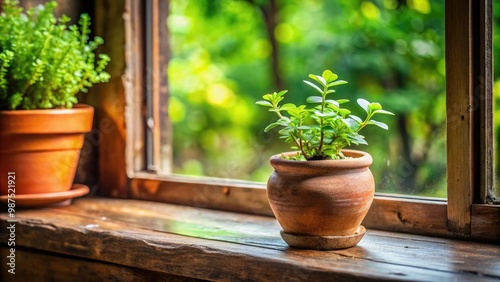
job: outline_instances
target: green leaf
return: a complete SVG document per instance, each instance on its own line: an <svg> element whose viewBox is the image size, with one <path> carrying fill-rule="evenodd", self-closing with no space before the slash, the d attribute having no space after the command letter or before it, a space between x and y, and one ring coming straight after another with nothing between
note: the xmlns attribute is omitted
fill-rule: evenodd
<svg viewBox="0 0 500 282"><path fill-rule="evenodd" d="M372 120L371 120L366 124L372 124L377 126L386 130L388 130L388 126L384 123L378 121Z"/></svg>
<svg viewBox="0 0 500 282"><path fill-rule="evenodd" d="M338 112L340 108L338 108L340 107L334 104L327 104L328 107L336 112Z"/></svg>
<svg viewBox="0 0 500 282"><path fill-rule="evenodd" d="M353 136L351 140L357 144L367 145L369 144L365 141L364 136L357 134L354 136Z"/></svg>
<svg viewBox="0 0 500 282"><path fill-rule="evenodd" d="M347 99L338 99L340 100L336 100L340 106L341 103L342 104L349 102L349 100Z"/></svg>
<svg viewBox="0 0 500 282"><path fill-rule="evenodd" d="M289 118L285 116L284 116L280 118L277 122L281 125L285 126L289 124L291 122L290 118Z"/></svg>
<svg viewBox="0 0 500 282"><path fill-rule="evenodd" d="M356 121L358 124L362 124L363 123L362 119L357 116L353 115L350 115L349 117Z"/></svg>
<svg viewBox="0 0 500 282"><path fill-rule="evenodd" d="M318 110L314 110L314 114L319 117L326 117L326 114L325 114Z"/></svg>
<svg viewBox="0 0 500 282"><path fill-rule="evenodd" d="M319 92L319 93L323 94L323 90L313 83L309 81L305 80L303 80L303 82L309 85Z"/></svg>
<svg viewBox="0 0 500 282"><path fill-rule="evenodd" d="M339 114L343 117L344 117L350 114L351 112L350 110L341 108L339 110Z"/></svg>
<svg viewBox="0 0 500 282"><path fill-rule="evenodd" d="M322 103L323 101L322 97L318 96L310 96L305 100L309 103Z"/></svg>
<svg viewBox="0 0 500 282"><path fill-rule="evenodd" d="M272 103L268 101L257 101L255 104L263 106L272 107Z"/></svg>
<svg viewBox="0 0 500 282"><path fill-rule="evenodd" d="M309 126L299 126L297 127L296 128L296 129L301 130L309 130L312 128Z"/></svg>
<svg viewBox="0 0 500 282"><path fill-rule="evenodd" d="M290 137L290 129L288 128L284 128L280 130L279 133L281 135L285 136Z"/></svg>
<svg viewBox="0 0 500 282"><path fill-rule="evenodd" d="M340 85L347 84L348 82L343 80L340 80L332 82L326 85L329 87L331 87Z"/></svg>
<svg viewBox="0 0 500 282"><path fill-rule="evenodd" d="M394 113L384 110L377 110L373 112L375 113L389 115L394 115Z"/></svg>
<svg viewBox="0 0 500 282"><path fill-rule="evenodd" d="M272 101L273 99L273 95L271 94L266 94L262 96L263 99L267 101Z"/></svg>
<svg viewBox="0 0 500 282"><path fill-rule="evenodd" d="M333 105L338 108L339 106L339 105L338 101L329 99L329 100L324 101L328 104Z"/></svg>
<svg viewBox="0 0 500 282"><path fill-rule="evenodd" d="M371 112L375 111L382 110L382 107L380 103L376 102L373 102L369 104L369 108Z"/></svg>
<svg viewBox="0 0 500 282"><path fill-rule="evenodd" d="M333 73L329 70L324 70L322 74L322 78L324 79L326 83L325 84L336 80L337 78L338 80L338 75L337 75Z"/></svg>
<svg viewBox="0 0 500 282"><path fill-rule="evenodd" d="M364 109L366 113L370 113L370 102L367 101L367 100L360 98L358 100L357 98L357 103Z"/></svg>
<svg viewBox="0 0 500 282"><path fill-rule="evenodd" d="M264 130L264 132L267 132L277 126L280 125L280 123L279 125L276 121L275 123L273 123L267 126Z"/></svg>
<svg viewBox="0 0 500 282"><path fill-rule="evenodd" d="M287 110L287 111L291 109L295 109L297 108L294 104L290 103L285 103L287 104L283 104L280 108L282 110Z"/></svg>
<svg viewBox="0 0 500 282"><path fill-rule="evenodd" d="M280 91L276 94L280 97L281 97L285 95L288 91L289 90L283 90L281 91Z"/></svg>
<svg viewBox="0 0 500 282"><path fill-rule="evenodd" d="M357 120L356 120L351 117L350 118L344 119L343 118L343 122L352 130L357 130L360 124L360 122L359 124Z"/></svg>
<svg viewBox="0 0 500 282"><path fill-rule="evenodd" d="M320 76L312 74L310 74L309 77L314 80L321 84L322 86L326 86L327 83L326 82L324 78Z"/></svg>

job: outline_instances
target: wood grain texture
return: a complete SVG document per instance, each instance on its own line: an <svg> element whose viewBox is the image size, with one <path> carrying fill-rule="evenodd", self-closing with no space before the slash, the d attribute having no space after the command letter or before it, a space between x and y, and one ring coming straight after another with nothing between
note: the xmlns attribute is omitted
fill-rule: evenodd
<svg viewBox="0 0 500 282"><path fill-rule="evenodd" d="M197 178L177 176L172 176L152 177L146 174L141 174L131 180L131 188L130 192L132 198L205 208L272 216L273 214L267 199L265 185L256 183L212 178Z"/></svg>
<svg viewBox="0 0 500 282"><path fill-rule="evenodd" d="M373 280L468 281L475 280L492 281L500 279L500 246L369 230L359 245L351 249L324 252L320 251L289 249L279 236L280 227L273 218L251 215L246 215L181 206L130 200L80 199L70 206L58 208L17 211L16 246L41 251L59 253L78 259L88 259L119 266L130 267L179 276L208 280L229 281L362 281ZM5 229L7 214L1 214L2 223L0 228ZM0 242L5 244L7 237L3 233ZM18 267L23 267L23 260L17 260Z"/></svg>
<svg viewBox="0 0 500 282"><path fill-rule="evenodd" d="M148 170L158 171L160 167L161 157L160 151L161 145L160 107L160 82L163 75L160 72L159 56L161 51L160 46L160 40L159 33L160 27L166 28L166 22L160 24L160 15L159 4L157 0L148 0L146 6L146 17L147 19L145 23L146 27L146 85L146 98L148 105L148 124L147 133L152 142L147 144L153 148L147 148L154 153L148 157ZM165 106L168 106L168 101L165 101Z"/></svg>
<svg viewBox="0 0 500 282"><path fill-rule="evenodd" d="M265 185L257 183L211 178L199 178L176 176L152 176L148 174L139 174L131 182L131 197L137 199L212 209L259 215L274 216L267 200ZM404 198L392 196L376 195L371 207L363 222L365 226L373 229L427 235L449 238L470 238L447 228L447 202L438 200L413 198L408 197ZM489 209L477 214L476 222L482 222L484 226L474 225L474 230L479 227L480 233L491 231L487 237L480 238L473 235L472 240L488 242L496 242L500 239L500 235L495 230L500 230L500 226L494 212L488 216L488 211L495 211L495 209Z"/></svg>
<svg viewBox="0 0 500 282"><path fill-rule="evenodd" d="M446 218L447 206L445 201L425 201L419 200L403 199L392 197L382 197L378 196L374 201L363 223L366 227L375 229L393 231L420 234L444 237L453 237L457 235L447 229Z"/></svg>
<svg viewBox="0 0 500 282"><path fill-rule="evenodd" d="M493 84L494 80L493 67L493 43L492 39L493 29L493 5L492 0L474 2L478 10L479 16L475 25L476 39L474 47L478 50L479 56L479 60L477 60L477 69L474 79L474 90L475 99L478 103L479 111L477 111L479 124L479 144L480 162L478 167L480 176L480 185L476 195L476 202L487 204L499 204L494 199L494 193L493 189L495 184L494 180L495 176L494 143L494 109Z"/></svg>
<svg viewBox="0 0 500 282"><path fill-rule="evenodd" d="M447 171L448 203L447 212L449 228L465 237L470 237L470 208L472 201L474 182L474 163L473 112L473 89L472 75L473 71L472 50L472 13L471 0L446 0L445 23L446 27L445 42L447 47L446 52L446 82L447 132Z"/></svg>
<svg viewBox="0 0 500 282"><path fill-rule="evenodd" d="M170 10L170 1L154 0L158 2L158 8L157 12L159 13L158 31L157 36L159 51L158 56L155 62L158 66L158 87L157 95L159 95L159 120L161 132L160 142L161 144L159 151L161 161L160 166L162 172L167 173L172 172L173 163L172 140L173 129L168 110L169 91L168 84L168 63L171 55L170 40L170 34L166 24L168 15Z"/></svg>
<svg viewBox="0 0 500 282"><path fill-rule="evenodd" d="M477 241L492 242L500 244L500 206L484 205L472 205L472 219L471 223L472 239Z"/></svg>
<svg viewBox="0 0 500 282"><path fill-rule="evenodd" d="M96 1L95 28L95 33L104 38L105 43L101 46L100 51L109 55L111 60L106 69L111 76L109 82L96 85L94 91L98 98L98 105L95 110L99 113L96 118L101 126L102 124L101 133L102 137L99 144L99 184L100 188L97 194L115 197L127 197L127 179L125 154L126 150L125 103L125 88L124 83L130 80L129 76L122 77L128 65L125 63L126 39L124 27L125 21L131 19L124 14L125 4L125 0L104 0L102 1Z"/></svg>
<svg viewBox="0 0 500 282"><path fill-rule="evenodd" d="M118 281L122 282L143 281L166 281L177 282L200 281L196 279L183 277L136 268L106 263L99 261L78 258L51 253L22 249L16 250L16 260L22 264L16 268L15 275L8 273L8 267L5 263L0 265L0 280L12 282L39 281L64 282L73 281L71 282L108 281ZM2 258L9 255L8 249L4 247L0 247L0 254Z"/></svg>
<svg viewBox="0 0 500 282"><path fill-rule="evenodd" d="M149 51L145 53L147 59L146 80L148 99L148 118L155 122L148 124L148 137L151 147L148 151L148 170L153 171L160 171L164 173L168 173L172 171L172 140L171 136L173 131L168 112L168 87L167 83L168 73L168 60L170 55L169 36L167 25L167 17L169 13L169 1L153 0L148 0L146 6L147 20L146 24L147 28L146 47Z"/></svg>
<svg viewBox="0 0 500 282"><path fill-rule="evenodd" d="M148 74L144 58L146 53L144 46L145 36L145 26L144 1L124 0L124 7L118 7L118 9L123 8L121 17L125 20L122 28L125 35L125 41L123 62L126 66L122 75L122 78L125 91L125 110L124 115L126 143L124 156L126 161L124 165L117 168L126 170L126 177L117 179L127 181L133 176L136 171L142 171L146 169L145 154L146 156L146 142L145 138L146 124L146 106L145 95L147 86L145 81ZM114 19L107 17L108 24L114 24ZM122 189L128 191L129 185Z"/></svg>
<svg viewBox="0 0 500 282"><path fill-rule="evenodd" d="M143 57L137 54L144 54L143 41L144 28L141 1L123 0L96 1L96 33L105 39L105 44L100 48L112 58L106 70L112 75L108 83L97 85L95 90L99 98L98 117L102 138L99 144L99 172L101 176L99 180L100 187L99 194L114 197L123 198L128 196L129 179L137 171L145 169L144 158L145 151L144 128L145 123L143 110L144 102L144 79L145 75Z"/></svg>

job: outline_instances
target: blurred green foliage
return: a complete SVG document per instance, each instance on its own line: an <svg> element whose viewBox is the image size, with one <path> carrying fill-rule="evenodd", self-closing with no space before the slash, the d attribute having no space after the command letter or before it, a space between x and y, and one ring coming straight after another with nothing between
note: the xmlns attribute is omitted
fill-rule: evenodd
<svg viewBox="0 0 500 282"><path fill-rule="evenodd" d="M496 181L495 185L497 201L500 200L500 132L500 62L499 58L500 50L500 3L496 2L493 5L493 53L494 83L493 89L494 97L494 119L496 147L495 148L495 159L496 165L495 169L496 175Z"/></svg>
<svg viewBox="0 0 500 282"><path fill-rule="evenodd" d="M315 93L301 81L308 73L320 73L325 69L335 69L337 74L350 83L343 88L342 97L354 101L359 98L378 101L397 116L380 120L389 125L389 133L367 129L363 134L369 137L370 145L355 148L371 153L374 159L372 167L379 192L446 197L445 100L444 22L444 1L414 0L331 1L309 0L172 0L168 22L172 55L169 66L170 103L168 110L174 126L174 173L266 181L272 170L268 162L269 156L289 149L274 132L263 132L265 126L273 121L272 113L266 114L254 104L263 94L285 89L290 90L289 102L298 103Z"/></svg>

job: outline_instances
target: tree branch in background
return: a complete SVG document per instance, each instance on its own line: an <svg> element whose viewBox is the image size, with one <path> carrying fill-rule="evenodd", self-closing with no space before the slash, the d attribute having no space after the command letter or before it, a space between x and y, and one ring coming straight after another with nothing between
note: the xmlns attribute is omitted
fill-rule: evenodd
<svg viewBox="0 0 500 282"><path fill-rule="evenodd" d="M407 0L398 0L397 3L397 7L398 9L402 7L407 6Z"/></svg>
<svg viewBox="0 0 500 282"><path fill-rule="evenodd" d="M261 1L249 0L245 1L253 5L261 11L266 28L266 32L268 36L269 41L271 45L271 66L273 81L276 89L285 89L283 81L281 77L280 58L279 46L274 32L276 27L278 23L277 15L280 8L276 0Z"/></svg>

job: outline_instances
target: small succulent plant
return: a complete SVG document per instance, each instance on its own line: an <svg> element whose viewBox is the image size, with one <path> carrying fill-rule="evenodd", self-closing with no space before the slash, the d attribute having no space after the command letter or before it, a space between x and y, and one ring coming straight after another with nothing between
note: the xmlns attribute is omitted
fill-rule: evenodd
<svg viewBox="0 0 500 282"><path fill-rule="evenodd" d="M297 105L290 103L281 104L287 90L263 95L263 100L255 102L256 104L267 107L279 117L265 128L266 132L276 127L280 127L279 133L281 138L292 144L292 148L299 151L292 159L297 160L316 160L339 159L345 158L341 151L344 147L352 145L367 144L364 137L358 133L368 125L374 125L387 130L388 126L384 123L372 119L376 115L395 115L383 109L380 103L368 101L364 99L358 99L357 103L367 114L364 119L352 114L350 110L342 107L350 100L344 99L331 99L329 95L336 91L331 88L348 83L343 80L338 80L338 75L329 70L325 70L321 75L309 74L310 80L303 81L321 95L309 96L306 100L308 105Z"/></svg>

